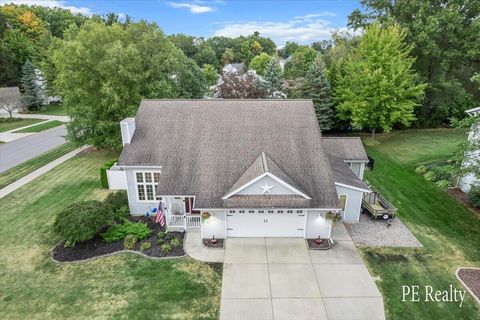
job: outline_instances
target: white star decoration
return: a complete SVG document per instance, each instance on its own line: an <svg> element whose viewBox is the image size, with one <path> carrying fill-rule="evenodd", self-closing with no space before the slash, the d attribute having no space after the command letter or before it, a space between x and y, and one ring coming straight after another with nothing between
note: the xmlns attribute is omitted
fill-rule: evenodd
<svg viewBox="0 0 480 320"><path fill-rule="evenodd" d="M262 194L269 193L271 193L270 189L274 188L273 187L273 185L268 185L268 181L267 183L266 181L264 186L259 186L263 189Z"/></svg>

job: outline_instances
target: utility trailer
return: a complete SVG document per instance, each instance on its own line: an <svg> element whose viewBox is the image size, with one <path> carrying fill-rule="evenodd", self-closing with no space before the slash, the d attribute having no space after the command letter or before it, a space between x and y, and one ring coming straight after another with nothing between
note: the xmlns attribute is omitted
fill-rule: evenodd
<svg viewBox="0 0 480 320"><path fill-rule="evenodd" d="M396 215L397 209L382 196L379 192L375 191L370 187L373 191L370 193L364 193L362 201L362 208L363 212L367 212L371 214L375 219L380 218L386 220L390 219L394 219Z"/></svg>

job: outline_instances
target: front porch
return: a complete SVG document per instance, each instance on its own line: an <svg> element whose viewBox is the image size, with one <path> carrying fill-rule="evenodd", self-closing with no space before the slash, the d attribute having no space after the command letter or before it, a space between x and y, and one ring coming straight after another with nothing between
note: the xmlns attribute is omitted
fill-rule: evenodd
<svg viewBox="0 0 480 320"><path fill-rule="evenodd" d="M167 214L167 225L168 229L174 231L190 229L200 229L201 225L201 218L200 214L193 214L175 215L171 215Z"/></svg>

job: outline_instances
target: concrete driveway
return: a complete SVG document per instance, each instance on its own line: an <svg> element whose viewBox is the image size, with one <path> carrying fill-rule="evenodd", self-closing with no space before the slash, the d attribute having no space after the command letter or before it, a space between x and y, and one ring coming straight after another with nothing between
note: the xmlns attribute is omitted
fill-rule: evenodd
<svg viewBox="0 0 480 320"><path fill-rule="evenodd" d="M289 238L233 238L227 239L224 258L220 319L257 319L261 320L274 319L302 320L307 319L370 319L385 319L382 297L372 277L360 258L350 237L341 223L334 228L335 245L333 249L325 251L307 250L305 239Z"/></svg>

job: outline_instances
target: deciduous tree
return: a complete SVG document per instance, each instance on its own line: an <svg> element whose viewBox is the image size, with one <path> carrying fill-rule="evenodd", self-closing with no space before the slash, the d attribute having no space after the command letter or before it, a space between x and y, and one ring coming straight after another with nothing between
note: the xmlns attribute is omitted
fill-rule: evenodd
<svg viewBox="0 0 480 320"><path fill-rule="evenodd" d="M404 45L405 33L398 25L392 25L385 28L378 24L373 24L367 27L358 47L350 54L344 66L346 73L339 76L336 94L339 102L338 109L342 117L350 119L354 127L370 129L373 139L375 133L379 128L387 132L391 130L392 126L397 123L408 125L414 120L414 109L419 103L424 92L425 85L418 83L416 75L412 68L414 60L410 55L411 47Z"/></svg>

